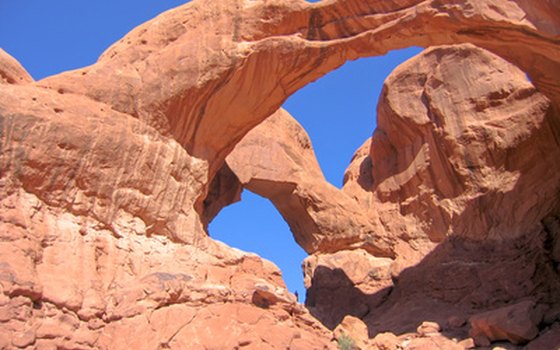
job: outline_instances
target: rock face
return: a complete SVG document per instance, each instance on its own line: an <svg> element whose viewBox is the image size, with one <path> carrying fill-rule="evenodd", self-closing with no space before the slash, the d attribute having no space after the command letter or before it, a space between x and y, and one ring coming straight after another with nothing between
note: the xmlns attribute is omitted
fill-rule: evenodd
<svg viewBox="0 0 560 350"><path fill-rule="evenodd" d="M95 65L45 79L36 85L57 91L86 96L136 118L167 136L172 136L191 155L208 163L208 179L213 178L236 143L253 127L277 110L287 97L301 87L343 64L346 60L381 54L391 49L414 45L423 46L464 42L470 42L493 51L518 65L531 76L536 86L558 106L560 102L560 80L557 38L560 26L556 20L557 4L546 0L536 1L517 0L457 1L451 4L439 1L404 0L381 2L374 0L330 1L313 4L300 0L277 0L261 2L230 0L199 1L195 0L137 28L107 50ZM206 181L201 194L196 199L196 211L201 214L208 189Z"/></svg>
<svg viewBox="0 0 560 350"><path fill-rule="evenodd" d="M23 67L12 57L0 48L0 83L7 84L24 84L32 82L33 80Z"/></svg>
<svg viewBox="0 0 560 350"><path fill-rule="evenodd" d="M475 315L470 318L471 328L471 336L476 340L483 338L481 342L501 340L507 340L515 344L525 343L535 338L538 334L538 326L542 320L543 316L542 310L535 309L535 303L531 301L525 301L513 305Z"/></svg>
<svg viewBox="0 0 560 350"><path fill-rule="evenodd" d="M366 189L374 192L381 203L398 203L400 213L411 218L417 232L424 232L430 241L439 242L451 235L472 240L499 240L515 238L532 230L539 221L555 208L559 176L553 169L558 152L556 141L558 134L558 122L553 114L549 100L536 90L521 71L498 57L467 45L429 50L421 56L402 65L392 73L386 82L378 109L378 125L371 142L369 156L371 160L371 187ZM513 198L524 198L521 202Z"/></svg>
<svg viewBox="0 0 560 350"><path fill-rule="evenodd" d="M500 306L535 295L544 306L559 302L556 294L547 292L558 288L557 262L551 254L559 232L549 228L557 219L559 179L554 165L559 154L558 139L559 132L558 117L548 99L535 89L520 70L494 55L470 45L434 47L397 68L386 81L378 108L378 127L373 136L357 153L347 173L343 191L358 201L366 211L376 213L395 242L395 258L391 271L395 283L388 299L362 316L373 334L383 330L406 331L427 318L444 324L449 317ZM381 290L374 294L362 293L361 304L365 304L388 292ZM354 312L364 312L355 304Z"/></svg>
<svg viewBox="0 0 560 350"><path fill-rule="evenodd" d="M342 322L338 326L334 331L334 335L340 345L344 341L346 337L346 342L351 342L355 348L362 350L363 349L367 349L369 341L367 327L361 320L352 316L346 316Z"/></svg>
<svg viewBox="0 0 560 350"><path fill-rule="evenodd" d="M331 330L348 314L366 319L372 335L384 330L411 331L428 316L444 324L450 318L500 306L519 299L539 295L539 302L549 305L560 301L547 291L559 288L553 245L557 240L556 217L560 179L554 164L560 155L558 144L560 126L550 101L536 90L519 69L487 51L468 44L432 48L397 68L386 81L378 109L378 127L373 136L357 153L346 174L346 182L342 191L326 184L317 167L307 138L285 112L278 112L247 135L227 158L228 165L245 187L272 200L293 229L296 239L313 231L298 223L304 218L311 221L320 232L335 232L338 239L355 236L377 248L383 257L376 257L364 250L340 250L334 254L320 249L305 261L304 270L308 291L306 305ZM291 202L308 204L283 209ZM341 217L351 218L352 224L345 224Z"/></svg>
<svg viewBox="0 0 560 350"><path fill-rule="evenodd" d="M558 307L560 228L558 210L558 181L560 81L560 6L553 0L375 1L334 0L313 4L298 0L246 1L194 0L135 29L103 54L95 65L35 82L15 60L0 50L0 348L171 349L333 349L333 334L310 314L332 329L349 314L362 319L376 348L454 348L461 345L439 333L406 335L427 320L444 326L449 318L456 320L530 299L539 311ZM355 155L342 192L324 182L304 131L279 107L292 92L350 60L410 45L465 44L432 48L396 70L387 81L378 110L379 128ZM278 268L261 259L210 240L204 228L223 206L237 199L243 186L270 198L288 221L298 242L312 255L305 261L309 309L300 306L285 288ZM537 327L546 327L535 341L548 346L556 340L558 318L549 313ZM466 327L455 321L454 335L468 342ZM269 120L235 147L251 129L273 114Z"/></svg>
<svg viewBox="0 0 560 350"><path fill-rule="evenodd" d="M154 349L158 348L193 349L226 348L331 348L331 334L309 315L286 289L278 268L256 256L237 251L209 239L192 206L206 179L207 164L189 155L174 139L165 136L139 120L86 97L24 84L0 83L0 165L0 236L0 348ZM0 65L18 68L11 58Z"/></svg>
<svg viewBox="0 0 560 350"><path fill-rule="evenodd" d="M301 126L285 111L281 109L246 135L227 158L225 167L233 172L238 179L238 185L232 184L226 188L231 189L240 186L271 200L290 226L296 240L307 252L332 252L340 249L341 241L350 248L362 248L379 255L391 255L390 242L380 235L375 234L375 217L371 218L363 211L355 201L326 181L318 164L308 136ZM219 198L228 198L227 194Z"/></svg>
<svg viewBox="0 0 560 350"><path fill-rule="evenodd" d="M421 56L402 65L387 79L378 109L378 127L373 136L356 154L346 174L345 192L358 201L364 209L379 215L391 237L399 237L410 244L396 246L397 264L403 266L414 264L438 243L457 238L470 242L491 241L501 245L505 241L517 239L531 232L542 231L548 219L542 221L557 208L558 175L554 168L558 151L558 123L555 112L548 99L537 92L518 69L495 56L471 46L455 46L429 50ZM550 239L556 242L555 233L547 228L552 234ZM409 252L410 246L421 255Z"/></svg>

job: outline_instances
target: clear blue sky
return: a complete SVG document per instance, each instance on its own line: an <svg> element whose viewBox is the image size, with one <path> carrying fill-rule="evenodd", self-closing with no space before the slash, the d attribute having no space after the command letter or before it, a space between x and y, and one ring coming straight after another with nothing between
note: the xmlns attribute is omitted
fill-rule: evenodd
<svg viewBox="0 0 560 350"><path fill-rule="evenodd" d="M64 71L93 64L104 50L136 26L166 10L187 2L183 0L154 0L150 1L112 0L83 1L75 0L0 0L0 47L19 60L36 80ZM289 98L284 106L304 127L311 137L318 159L327 179L337 187L341 186L343 174L354 152L372 133L375 127L375 107L384 80L397 65L421 50L415 48L395 52L383 57L363 59L349 63L314 83L308 85ZM245 190L241 202L224 209L209 227L211 236L243 250L255 252L277 264L281 269L288 287L292 291L298 290L302 301L304 294L300 264L307 254L294 241L287 225L272 205L266 200Z"/></svg>

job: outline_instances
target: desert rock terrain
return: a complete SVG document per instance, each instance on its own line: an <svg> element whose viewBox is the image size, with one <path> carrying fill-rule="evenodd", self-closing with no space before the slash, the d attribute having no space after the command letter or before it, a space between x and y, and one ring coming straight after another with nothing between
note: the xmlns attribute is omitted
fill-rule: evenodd
<svg viewBox="0 0 560 350"><path fill-rule="evenodd" d="M460 349L501 347L509 349L560 349L560 171L560 3L556 0L324 0L315 4L299 0L194 0L139 26L113 45L91 66L35 81L15 59L0 49L0 349L336 349L349 339L360 349ZM423 46L425 51L399 66L386 80L377 110L377 128L350 162L342 190L325 181L305 130L280 106L293 92L351 60L410 46ZM288 223L296 240L309 255L302 265L308 294L304 306L286 289L278 267L260 257L231 248L208 237L207 225L224 207L238 200L244 188L269 198Z"/></svg>

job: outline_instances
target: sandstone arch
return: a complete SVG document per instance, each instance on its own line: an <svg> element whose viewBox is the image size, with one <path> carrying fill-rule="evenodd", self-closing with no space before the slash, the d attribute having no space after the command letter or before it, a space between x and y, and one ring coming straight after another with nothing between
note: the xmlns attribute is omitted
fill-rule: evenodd
<svg viewBox="0 0 560 350"><path fill-rule="evenodd" d="M329 348L330 333L310 316L282 286L277 268L257 257L232 250L208 239L204 230L204 208L210 187L229 152L246 133L276 111L290 93L351 59L383 53L394 48L468 42L487 49L509 60L528 73L550 107L546 115L553 124L558 122L560 60L558 0L348 1L327 0L313 5L303 1L197 0L164 14L132 31L91 66L35 82L9 57L0 53L0 88L0 209L0 268L2 323L0 341L13 340L7 346L22 347L38 345L75 348L186 347L194 338L200 347L230 346ZM549 289L544 298L553 299L555 278L545 279L559 261L557 248L541 247L539 239L513 242L502 250L517 257L519 246L526 247L520 261L528 257L538 273L534 282ZM365 268L354 271L357 276L375 266L373 276L384 283L397 276L386 268L394 262L372 260L363 250L339 253L368 257ZM335 235L326 235L309 244L308 251L356 248L356 238L339 240ZM461 246L464 242L449 241L425 261L438 262L458 251L477 251L478 246ZM558 220L555 215L545 219L535 237L549 237L549 245L557 244ZM414 287L415 278L426 276L433 264L426 263L402 278L403 284ZM210 330L224 328L220 320L227 316L232 333L218 345ZM320 259L306 264L309 277L321 263ZM362 161L371 152L362 149L355 161ZM355 163L347 178L358 178ZM391 313L396 302L389 302L384 312ZM393 269L403 271L398 255ZM170 318L182 320L177 325L165 322ZM328 255L329 265L340 256ZM362 179L361 188L373 179ZM354 193L361 206L360 193ZM453 302L457 295L446 296Z"/></svg>
<svg viewBox="0 0 560 350"><path fill-rule="evenodd" d="M334 252L340 248L340 243L347 248L363 248L376 255L393 256L391 240L386 237L376 214L365 215L355 200L326 181L317 161L309 137L301 125L286 110L280 109L246 135L226 159L226 163L220 172L218 184L212 184L212 193L218 206L225 206L240 199L229 195L232 189L238 194L242 187L269 199L275 206L289 225L298 244L309 253L318 252Z"/></svg>
<svg viewBox="0 0 560 350"><path fill-rule="evenodd" d="M237 175L235 183L270 199L286 219L299 243L313 254L304 264L309 291L308 307L327 325L334 328L347 313L369 320L373 336L388 326L390 318L396 317L391 327L402 332L414 330L403 328L402 320L408 306L420 310L414 317L434 317L445 323L445 312L456 312L470 302L498 305L507 298L516 299L527 297L542 286L553 289L557 284L548 250L539 243L543 240L556 241L557 232L546 227L556 220L560 179L555 170L555 163L560 153L557 143L560 127L549 100L537 91L520 70L489 52L469 44L432 47L398 67L387 79L378 107L378 127L372 138L363 144L346 173L344 189L337 190L325 182L316 164L305 134L285 111L280 110L247 134L226 159L227 169ZM423 279L436 284L435 275L440 276L443 285L452 290L433 291L434 286L420 288ZM477 274L495 274L502 281L486 281L484 287L476 287ZM513 280L519 287L510 287L491 297L489 291ZM389 277L403 281L393 284L399 295L383 302L392 287ZM506 277L506 266L515 266L519 274ZM530 277L524 265L533 267L539 271ZM522 246L526 246L517 258L509 254ZM488 290L480 295L469 295L477 288ZM422 290L422 302L410 297ZM454 306L441 306L442 300L453 300ZM475 262L472 268L463 266L465 259ZM463 278L458 283L449 265ZM365 248L378 257L373 258L358 248ZM426 308L425 299L439 300ZM372 279L367 275L368 268L375 272ZM331 239L340 245L328 246ZM394 317L386 310L393 306Z"/></svg>
<svg viewBox="0 0 560 350"><path fill-rule="evenodd" d="M470 42L494 52L516 64L530 75L536 87L558 106L560 102L558 35L560 31L556 16L558 5L555 1L537 1L528 6L526 1L401 1L325 1L313 4L298 0L257 2L236 0L216 1L194 1L164 14L134 30L106 51L95 65L46 79L36 85L87 96L97 101L106 103L116 110L135 116L165 135L172 136L193 156L206 162L208 179L195 203L196 211L201 214L209 183L234 145L252 128L274 112L292 92L341 65L347 60L384 53L389 50L413 45L422 46L453 43Z"/></svg>
<svg viewBox="0 0 560 350"><path fill-rule="evenodd" d="M451 2L410 0L394 1L325 1L313 4L298 0L279 0L260 2L235 0L217 1L194 1L164 14L134 30L104 53L96 65L43 80L39 85L79 93L109 104L119 111L135 115L161 131L172 135L196 157L218 164L245 133L277 109L285 98L302 86L336 68L347 60L384 53L389 50L413 45L422 46L467 42L483 47L513 62L530 75L536 87L558 105L558 73L558 4L551 0L533 1L529 7L527 1L474 1L464 0ZM210 136L214 133L223 135L220 140ZM105 73L119 71L109 78Z"/></svg>

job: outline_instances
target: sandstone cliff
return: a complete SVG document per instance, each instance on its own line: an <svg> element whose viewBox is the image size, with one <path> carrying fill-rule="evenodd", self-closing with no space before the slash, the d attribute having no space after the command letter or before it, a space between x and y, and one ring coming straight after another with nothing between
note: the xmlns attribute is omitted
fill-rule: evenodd
<svg viewBox="0 0 560 350"><path fill-rule="evenodd" d="M327 0L313 4L300 0L241 1L237 0L195 0L141 25L112 46L92 66L34 82L16 60L0 50L0 348L183 349L312 349L337 348L331 337L346 333L359 334L362 348L469 348L473 341L480 345L503 340L537 349L558 347L560 330L558 182L560 87L560 6L556 0L489 0L433 1L411 0ZM387 80L378 108L378 129L356 154L348 170L344 188L340 191L324 182L304 131L279 107L291 93L350 60L412 45L433 47L398 68ZM243 186L270 198L289 223L298 242L311 254L304 264L308 289L307 307L297 304L282 282L279 270L269 262L212 241L204 228L222 207L236 200ZM271 137L270 127L281 137Z"/></svg>

